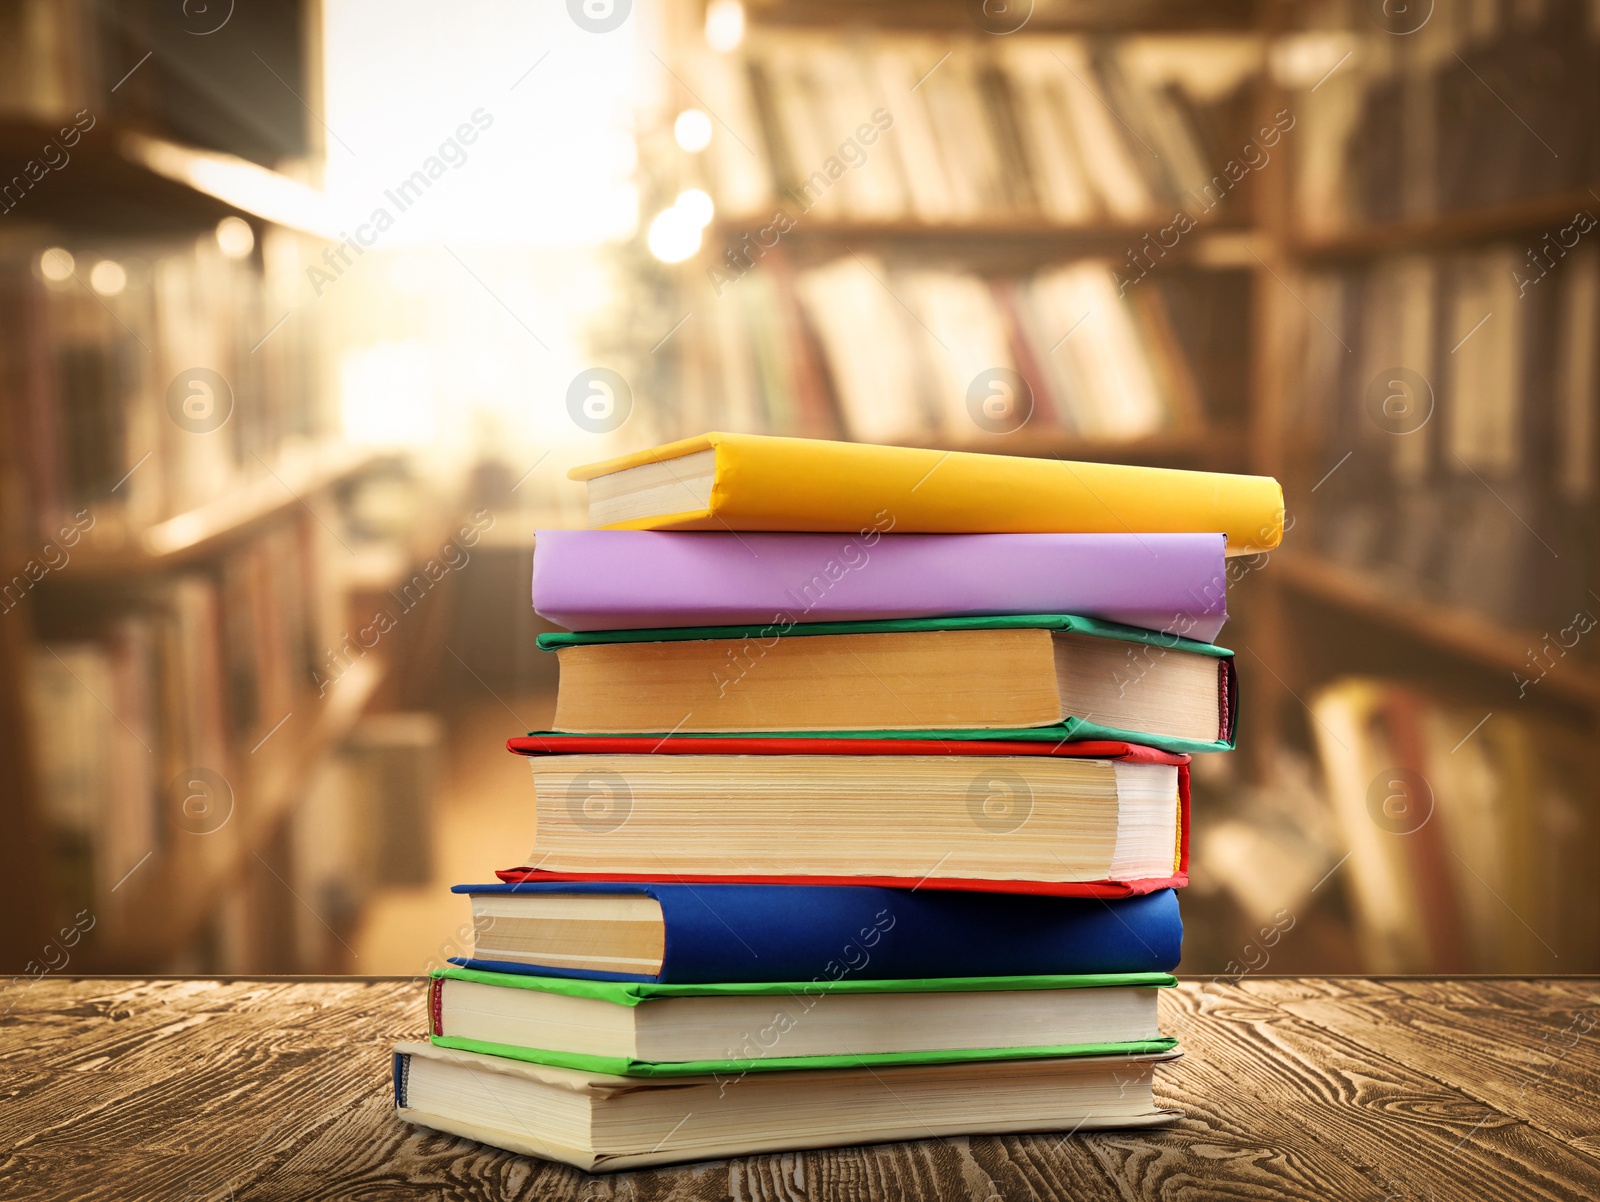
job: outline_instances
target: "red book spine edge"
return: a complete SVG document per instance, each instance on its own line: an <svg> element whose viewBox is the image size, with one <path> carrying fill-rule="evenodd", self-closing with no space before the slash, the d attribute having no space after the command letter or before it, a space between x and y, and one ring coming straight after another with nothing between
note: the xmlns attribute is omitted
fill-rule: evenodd
<svg viewBox="0 0 1600 1202"><path fill-rule="evenodd" d="M429 995L430 1027L433 1035L439 1037L444 1035L442 1019L442 992L445 978L436 977L431 980Z"/></svg>

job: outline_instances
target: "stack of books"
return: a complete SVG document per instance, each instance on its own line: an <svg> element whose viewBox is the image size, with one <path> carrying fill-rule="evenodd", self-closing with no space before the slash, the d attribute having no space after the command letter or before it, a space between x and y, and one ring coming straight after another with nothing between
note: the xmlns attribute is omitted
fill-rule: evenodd
<svg viewBox="0 0 1600 1202"><path fill-rule="evenodd" d="M535 609L571 632L541 636L562 668L554 729L509 742L534 768L536 836L530 861L473 886L474 954L432 974L429 1042L395 1049L396 1106L404 1119L596 1171L784 1149L948 1135L1149 1125L1167 1120L1151 1093L1154 1066L1178 1053L1158 1026L1157 995L1180 960L1181 928L1174 889L1187 883L1189 754L1230 748L1238 709L1231 653L1211 643L1225 619L1225 553L1270 549L1282 533L1281 491L1271 479L714 433L587 469L591 530L539 533L533 583Z"/></svg>

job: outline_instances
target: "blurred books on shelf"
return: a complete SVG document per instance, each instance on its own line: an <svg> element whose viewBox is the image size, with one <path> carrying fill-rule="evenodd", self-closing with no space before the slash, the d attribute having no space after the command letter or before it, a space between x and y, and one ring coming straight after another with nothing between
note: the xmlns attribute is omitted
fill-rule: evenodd
<svg viewBox="0 0 1600 1202"><path fill-rule="evenodd" d="M268 228L259 260L227 253L214 236L103 243L70 238L60 245L24 251L17 244L0 262L0 305L13 362L6 381L28 504L41 534L85 510L94 518L90 545L115 546L160 521L205 504L306 454L338 432L332 391L324 386L316 327L304 322L281 322L297 296L304 250L298 235Z"/></svg>
<svg viewBox="0 0 1600 1202"><path fill-rule="evenodd" d="M1276 73L1295 85L1288 102L1302 118L1301 149L1295 168L1295 222L1305 237L1328 237L1369 225L1508 206L1582 190L1600 177L1600 145L1592 115L1600 108L1600 27L1590 6L1568 1L1526 6L1419 6L1373 19L1370 6L1352 1L1318 6L1312 27L1278 45Z"/></svg>
<svg viewBox="0 0 1600 1202"><path fill-rule="evenodd" d="M1314 734L1333 811L1350 859L1340 870L1369 972L1594 972L1600 943L1600 914L1591 885L1594 826L1592 749L1582 737L1524 714L1495 712L1441 699L1392 681L1347 678L1330 684L1310 698Z"/></svg>
<svg viewBox="0 0 1600 1202"><path fill-rule="evenodd" d="M1298 313L1295 357L1306 366L1301 386L1290 389L1289 428L1310 457L1312 482L1295 501L1304 526L1296 543L1405 592L1484 615L1505 626L1535 630L1568 624L1576 612L1590 610L1599 528L1595 511L1596 342L1600 335L1600 253L1592 246L1577 247L1547 281L1518 295L1519 253L1508 245L1437 257L1397 256L1335 271L1311 271L1298 282L1308 307Z"/></svg>
<svg viewBox="0 0 1600 1202"><path fill-rule="evenodd" d="M323 128L306 120L300 97L320 86L313 74L317 60L310 50L319 35L318 5L296 2L267 6L158 5L147 0L112 5L89 0L12 0L0 6L0 122L67 122L75 114L164 134L189 145L231 153L279 169L312 156ZM45 150L46 156L70 158L70 150Z"/></svg>
<svg viewBox="0 0 1600 1202"><path fill-rule="evenodd" d="M896 267L870 253L852 254L797 271L771 251L758 271L747 272L704 312L702 325L685 333L685 429L712 425L736 431L846 437L861 441L970 443L1027 429L1026 438L1052 433L1094 444L1202 433L1207 419L1212 363L1198 369L1183 331L1204 323L1208 289L1148 282L1137 288L1119 288L1113 263L1093 259L1018 277L994 278L972 271Z"/></svg>
<svg viewBox="0 0 1600 1202"><path fill-rule="evenodd" d="M713 196L728 213L766 215L775 207L804 222L895 221L953 227L1005 217L1041 219L1066 226L1167 222L1177 210L1198 221L1235 211L1234 181L1210 166L1229 159L1243 107L1243 84L1255 68L1259 50L1248 37L1207 37L1204 55L1142 40L1030 36L986 43L971 37L882 32L849 40L786 29L779 34L754 33L740 55L694 54L688 67L730 135L712 139Z"/></svg>

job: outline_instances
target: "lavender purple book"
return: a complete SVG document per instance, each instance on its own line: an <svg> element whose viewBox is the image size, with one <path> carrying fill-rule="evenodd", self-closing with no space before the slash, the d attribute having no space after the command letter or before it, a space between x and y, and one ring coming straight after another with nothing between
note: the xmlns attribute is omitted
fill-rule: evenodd
<svg viewBox="0 0 1600 1202"><path fill-rule="evenodd" d="M550 622L575 631L832 621L1041 613L1074 614L1213 642L1226 620L1223 534L883 534L870 530L861 535L821 534L539 530L532 586L534 609Z"/></svg>

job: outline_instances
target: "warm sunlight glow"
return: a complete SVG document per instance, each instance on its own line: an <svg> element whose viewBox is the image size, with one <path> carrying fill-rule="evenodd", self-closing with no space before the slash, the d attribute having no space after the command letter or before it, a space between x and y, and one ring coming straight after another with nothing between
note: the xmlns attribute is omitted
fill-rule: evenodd
<svg viewBox="0 0 1600 1202"><path fill-rule="evenodd" d="M352 443L368 446L428 446L438 433L432 376L433 358L428 345L418 340L382 342L344 353L339 359L340 403L345 437Z"/></svg>
<svg viewBox="0 0 1600 1202"><path fill-rule="evenodd" d="M325 5L326 179L338 230L354 233L362 223L371 231L369 249L473 242L545 246L582 246L631 236L638 226L633 112L643 102L639 5L614 28L600 34L579 26L564 4L483 0L469 5L407 4L401 20L389 0L330 0Z"/></svg>

